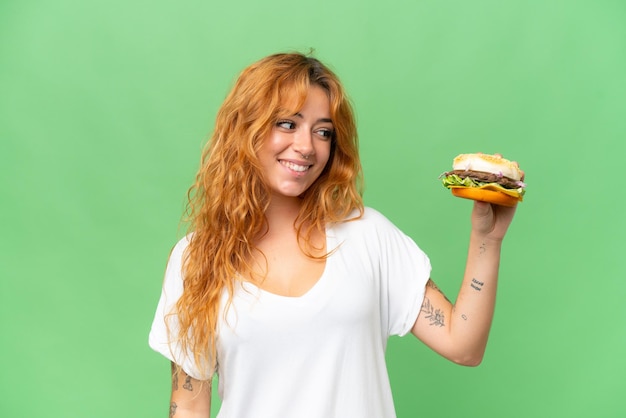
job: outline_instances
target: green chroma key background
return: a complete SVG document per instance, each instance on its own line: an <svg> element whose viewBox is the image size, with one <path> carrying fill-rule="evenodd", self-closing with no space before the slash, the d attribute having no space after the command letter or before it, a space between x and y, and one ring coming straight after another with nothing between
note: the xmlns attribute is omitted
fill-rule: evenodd
<svg viewBox="0 0 626 418"><path fill-rule="evenodd" d="M448 363L413 338L393 338L386 353L399 417L625 417L626 333L625 203L622 180L626 133L626 3L619 1L372 1L340 0L299 3L283 1L139 1L3 0L0 4L0 170L2 229L0 244L0 322L2 341L0 384L2 416L19 417L154 417L168 414L169 364L147 346L147 335L157 301L168 251L184 231L178 227L186 192L197 169L201 147L212 128L215 113L240 69L270 52L313 49L344 81L357 113L366 183L365 202L386 214L432 257L434 279L447 294L455 296L462 276L469 229L470 202L450 196L437 179L459 152L497 152L518 161L527 174L528 191L504 245L498 304L486 357L480 368L465 368Z"/></svg>

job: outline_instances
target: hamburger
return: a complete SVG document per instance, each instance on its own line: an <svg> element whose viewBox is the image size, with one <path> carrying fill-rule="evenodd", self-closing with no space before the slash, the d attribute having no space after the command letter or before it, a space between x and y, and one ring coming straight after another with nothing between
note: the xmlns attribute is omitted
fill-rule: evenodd
<svg viewBox="0 0 626 418"><path fill-rule="evenodd" d="M503 206L513 207L523 200L526 185L523 181L525 176L524 172L520 169L518 163L504 158L499 154L492 155L480 153L462 154L453 159L453 170L446 172L441 175L443 186L451 190L452 194L458 197L491 203Z"/></svg>

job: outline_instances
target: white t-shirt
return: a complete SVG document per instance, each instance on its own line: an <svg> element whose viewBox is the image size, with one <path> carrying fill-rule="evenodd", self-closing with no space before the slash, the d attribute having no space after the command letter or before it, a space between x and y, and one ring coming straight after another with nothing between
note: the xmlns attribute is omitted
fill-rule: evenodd
<svg viewBox="0 0 626 418"><path fill-rule="evenodd" d="M384 356L389 335L405 335L410 331L419 313L431 267L429 260L413 241L376 210L366 208L364 218L327 227L327 250L337 249L327 259L325 269L318 282L302 297L286 297L267 292L248 282L238 284L225 321L221 320L218 326L218 359L219 393L222 403L218 418L265 418L396 417ZM150 347L179 364L192 377L205 380L211 373L197 368L193 361L184 358L175 344L169 345L164 318L182 292L181 259L188 240L183 238L174 248L166 271L164 286L150 334ZM174 317L169 327L176 326Z"/></svg>

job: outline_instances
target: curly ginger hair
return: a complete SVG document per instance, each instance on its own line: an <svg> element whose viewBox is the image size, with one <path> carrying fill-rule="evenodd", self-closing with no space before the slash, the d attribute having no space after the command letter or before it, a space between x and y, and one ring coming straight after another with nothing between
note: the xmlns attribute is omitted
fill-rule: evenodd
<svg viewBox="0 0 626 418"><path fill-rule="evenodd" d="M314 230L323 231L327 224L345 221L356 208L362 216L362 171L358 151L357 131L352 107L337 76L317 59L298 53L286 53L268 56L244 69L217 113L214 131L202 154L201 165L188 195L189 242L183 264L184 289L175 309L179 327L176 339L183 353L192 353L196 365L206 370L214 370L216 366L216 331L223 292L228 291L228 306L232 300L236 279L251 272L250 260L255 249L254 242L266 229L265 211L269 203L269 194L256 153L281 114L295 114L304 103L309 88L314 85L322 87L328 94L334 130L329 161L320 176L302 196L301 209L295 223L298 236L308 243Z"/></svg>

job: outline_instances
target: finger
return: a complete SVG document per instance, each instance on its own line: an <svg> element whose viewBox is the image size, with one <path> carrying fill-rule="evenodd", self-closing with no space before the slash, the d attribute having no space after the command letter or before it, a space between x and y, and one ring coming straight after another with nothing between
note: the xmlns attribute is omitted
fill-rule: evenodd
<svg viewBox="0 0 626 418"><path fill-rule="evenodd" d="M517 205L512 207L498 206L497 209L497 216L500 221L504 221L506 223L510 223L512 219L513 218L517 208Z"/></svg>
<svg viewBox="0 0 626 418"><path fill-rule="evenodd" d="M492 210L492 206L490 203L479 201L474 201L474 210L475 214L482 217L488 215Z"/></svg>

